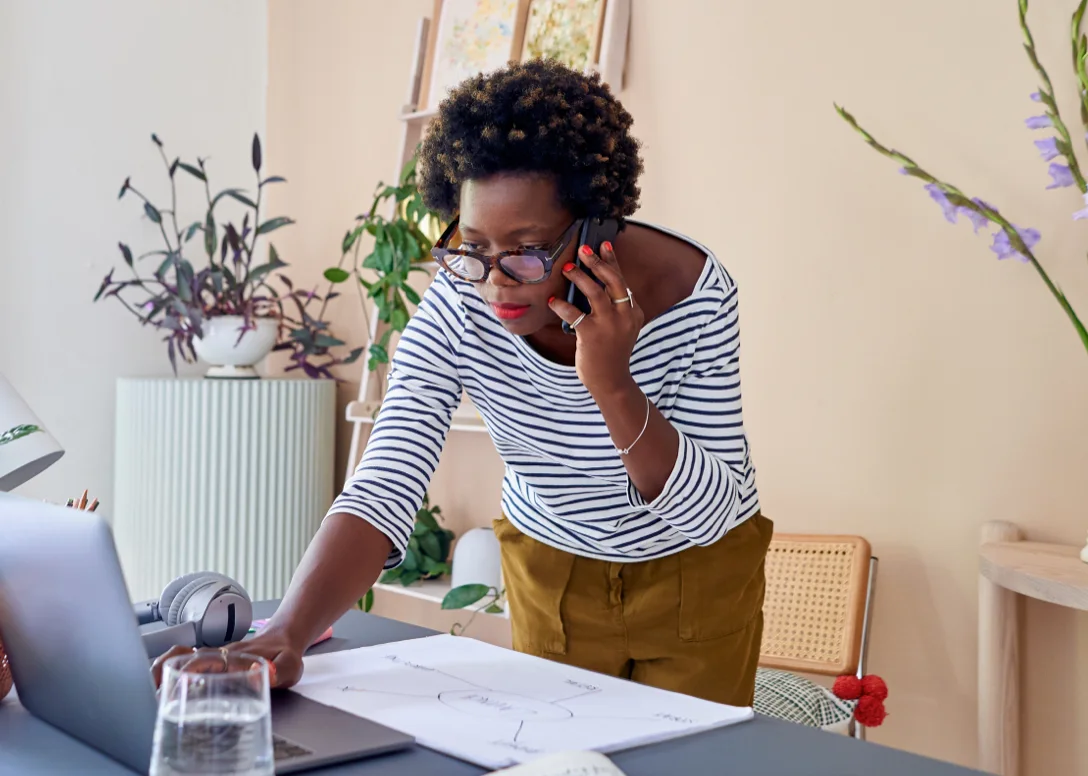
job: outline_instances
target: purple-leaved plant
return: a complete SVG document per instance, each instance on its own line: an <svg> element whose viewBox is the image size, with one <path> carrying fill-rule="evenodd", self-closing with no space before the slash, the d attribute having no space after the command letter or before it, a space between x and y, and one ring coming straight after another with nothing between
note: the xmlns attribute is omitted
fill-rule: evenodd
<svg viewBox="0 0 1088 776"><path fill-rule="evenodd" d="M991 249L1000 260L1012 258L1032 266L1072 323L1084 347L1088 350L1088 331L1064 294L1051 279L1034 254L1033 249L1041 240L1040 232L1033 228L1016 226L1004 217L997 208L976 197L969 197L956 187L933 176L904 154L882 144L858 124L854 116L842 107L834 105L840 116L861 135L870 146L899 165L902 174L922 180L929 195L940 207L946 220L955 224L961 214L970 221L976 234L983 228L993 227ZM1031 94L1031 100L1045 106L1045 113L1027 118L1024 123L1030 130L1053 129L1056 135L1033 141L1043 160L1049 163L1050 189L1076 187L1082 194L1086 207L1071 214L1074 220L1088 219L1088 184L1081 172L1073 147L1071 135L1059 111L1052 82L1038 58L1034 40L1027 22L1028 0L1018 0L1020 26L1024 37L1024 49L1041 82L1039 90ZM1072 38L1073 58L1080 95L1080 117L1088 130L1088 37L1080 32L1088 0L1080 0L1072 17ZM1083 136L1088 143L1088 132Z"/></svg>
<svg viewBox="0 0 1088 776"><path fill-rule="evenodd" d="M178 355L186 362L197 361L192 342L203 335L203 322L214 316L241 316L244 320L238 339L255 327L257 318L273 318L279 320L278 350L291 350L289 371L299 368L312 378L332 377L330 369L335 365L354 362L362 353L361 347L340 358L330 350L345 344L330 335L324 316L326 303L337 295L296 291L287 276L278 274L287 291L274 288L269 282L273 273L287 266L269 242L267 263L259 264L255 260L258 238L295 222L282 216L260 221L262 194L267 185L286 182L281 176L261 177L262 151L259 137L254 134L251 153L257 193L251 198L244 189L230 187L212 196L205 159L198 158L195 165L167 157L163 142L154 134L150 135L167 170L170 184L170 208L157 206L126 178L117 197L134 196L142 202L142 214L158 227L165 247L135 256L124 242L117 244L132 277L118 280L110 269L93 299L115 298L142 323L163 331L168 357L176 375ZM204 218L180 229L177 218L177 174L179 169L202 183L207 204ZM216 206L225 198L232 198L246 208L241 224L216 222ZM200 233L207 266L198 269L186 258L196 234ZM152 256L160 262L151 274L141 274L138 265ZM314 301L322 303L321 312L315 319L306 309Z"/></svg>

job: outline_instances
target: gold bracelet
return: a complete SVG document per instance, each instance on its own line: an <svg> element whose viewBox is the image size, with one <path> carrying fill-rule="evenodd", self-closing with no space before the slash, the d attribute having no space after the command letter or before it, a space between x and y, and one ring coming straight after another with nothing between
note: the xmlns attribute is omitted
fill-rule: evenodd
<svg viewBox="0 0 1088 776"><path fill-rule="evenodd" d="M618 453L622 456L627 456L633 448L640 440L647 429L650 415L650 401L648 395L646 397L646 414L643 427L634 441L627 448L621 448L615 445L614 439L613 443Z"/></svg>

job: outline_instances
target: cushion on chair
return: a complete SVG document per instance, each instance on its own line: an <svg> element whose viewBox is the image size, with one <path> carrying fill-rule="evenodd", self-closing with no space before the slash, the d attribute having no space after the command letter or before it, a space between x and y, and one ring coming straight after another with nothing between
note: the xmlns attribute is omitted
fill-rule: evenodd
<svg viewBox="0 0 1088 776"><path fill-rule="evenodd" d="M754 711L762 715L841 733L846 733L857 702L840 699L828 689L804 677L783 670L757 668Z"/></svg>

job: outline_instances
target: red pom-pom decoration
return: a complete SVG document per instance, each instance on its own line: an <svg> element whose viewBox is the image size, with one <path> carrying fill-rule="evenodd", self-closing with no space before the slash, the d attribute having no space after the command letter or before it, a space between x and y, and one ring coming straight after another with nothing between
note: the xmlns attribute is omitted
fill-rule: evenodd
<svg viewBox="0 0 1088 776"><path fill-rule="evenodd" d="M863 686L862 681L855 676L851 675L846 675L836 678L832 690L835 695L841 699L846 700L856 700L862 696L863 690Z"/></svg>
<svg viewBox="0 0 1088 776"><path fill-rule="evenodd" d="M861 680L862 695L872 697L883 702L888 696L888 689L883 679L876 675L866 675Z"/></svg>
<svg viewBox="0 0 1088 776"><path fill-rule="evenodd" d="M883 701L874 696L866 695L860 698L854 713L855 720L866 727L876 727L881 725L887 716Z"/></svg>

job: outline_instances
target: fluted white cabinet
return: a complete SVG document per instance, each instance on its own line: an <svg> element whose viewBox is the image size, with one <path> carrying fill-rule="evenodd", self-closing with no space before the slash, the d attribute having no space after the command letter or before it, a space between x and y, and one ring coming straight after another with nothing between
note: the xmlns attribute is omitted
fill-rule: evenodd
<svg viewBox="0 0 1088 776"><path fill-rule="evenodd" d="M211 570L236 578L256 600L281 596L332 499L334 483L335 385L332 381L279 379L241 380L120 379L117 386L114 507L111 522L129 590L134 599L156 597L170 579L189 572Z"/></svg>

